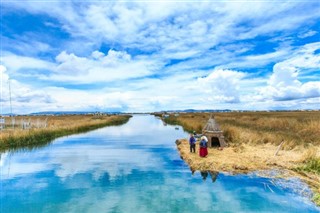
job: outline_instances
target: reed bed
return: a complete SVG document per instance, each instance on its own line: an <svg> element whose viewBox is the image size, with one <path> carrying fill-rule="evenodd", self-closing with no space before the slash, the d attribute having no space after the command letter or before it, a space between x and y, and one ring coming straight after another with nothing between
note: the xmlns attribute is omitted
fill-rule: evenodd
<svg viewBox="0 0 320 213"><path fill-rule="evenodd" d="M47 120L47 128L34 128L31 124L31 129L22 129L18 126L12 127L7 124L8 128L1 130L0 135L0 151L4 151L9 149L13 149L27 147L40 146L45 145L49 143L54 139L59 137L88 131L107 126L114 125L120 125L127 122L131 116L127 115L107 116L81 115L67 115L63 116L50 116ZM33 116L29 117L20 117L17 119L25 119L30 120L35 119L40 120L44 120L48 117L40 116Z"/></svg>
<svg viewBox="0 0 320 213"><path fill-rule="evenodd" d="M298 146L303 146L307 147L311 145L320 145L320 112L314 112L246 112L240 113L236 112L228 113L215 113L214 116L223 131L228 142L233 144L240 143L251 143L255 144L270 143L277 145L281 143L281 141L285 140L284 146L288 149L292 149ZM212 114L206 113L186 113L184 114L180 114L178 117L172 116L164 120L170 124L178 124L183 126L186 131L190 132L195 131L200 133L202 129Z"/></svg>
<svg viewBox="0 0 320 213"><path fill-rule="evenodd" d="M196 169L204 168L209 169L215 168L219 170L232 172L241 169L252 171L254 170L278 168L288 169L294 172L299 176L306 180L314 190L314 200L317 205L320 205L320 122L320 111L296 111L292 112L250 112L210 113L182 113L177 116L171 115L163 120L169 124L182 125L185 131L201 133L203 128L212 114L223 131L227 143L229 147L222 151L212 149L208 152L213 155L203 160L198 156L189 155L187 143L178 148L182 157L186 160L188 164ZM284 141L279 155L275 156L278 145Z"/></svg>

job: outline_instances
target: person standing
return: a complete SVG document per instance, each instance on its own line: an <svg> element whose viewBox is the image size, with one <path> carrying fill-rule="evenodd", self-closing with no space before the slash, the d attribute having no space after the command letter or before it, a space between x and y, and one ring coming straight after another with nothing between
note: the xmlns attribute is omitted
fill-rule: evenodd
<svg viewBox="0 0 320 213"><path fill-rule="evenodd" d="M191 152L195 153L196 147L196 140L194 136L192 135L194 134L190 134L189 142L190 148L190 152L193 153Z"/></svg>
<svg viewBox="0 0 320 213"><path fill-rule="evenodd" d="M205 136L202 136L201 139L200 144L200 148L199 153L200 157L206 157L208 153L207 146L207 141Z"/></svg>

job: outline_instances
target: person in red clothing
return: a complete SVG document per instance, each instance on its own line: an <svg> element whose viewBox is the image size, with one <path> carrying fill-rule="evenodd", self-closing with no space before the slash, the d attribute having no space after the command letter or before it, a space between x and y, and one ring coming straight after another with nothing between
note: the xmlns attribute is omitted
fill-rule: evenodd
<svg viewBox="0 0 320 213"><path fill-rule="evenodd" d="M201 139L199 146L200 144L200 148L199 153L200 157L206 157L208 153L207 146L207 141L205 136L202 136Z"/></svg>

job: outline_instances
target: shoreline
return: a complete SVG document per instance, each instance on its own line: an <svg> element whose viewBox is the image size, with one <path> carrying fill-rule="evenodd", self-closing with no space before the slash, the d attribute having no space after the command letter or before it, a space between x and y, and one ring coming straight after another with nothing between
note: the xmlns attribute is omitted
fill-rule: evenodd
<svg viewBox="0 0 320 213"><path fill-rule="evenodd" d="M253 173L253 172L259 176L269 178L273 178L268 171L276 170L280 171L276 178L283 178L298 177L308 185L313 192L313 196L312 201L318 206L320 206L319 198L318 198L320 191L320 178L313 174L300 171L295 171L294 168L299 160L294 153L296 150L291 152L285 151L280 152L279 155L267 160L258 156L253 153L253 159L252 156L247 156L246 152L240 150L236 147L226 147L222 150L214 148L208 148L208 156L203 158L199 156L199 142L196 143L196 153L190 153L188 141L187 139L178 139L176 141L177 149L181 157L188 165L193 173L196 170L202 171L221 172L227 173L232 175ZM250 152L255 152L252 150L260 150L264 152L264 155L271 151L276 150L277 146L266 145L263 147L251 147ZM250 145L246 145L243 149L249 149ZM257 161L252 163L247 163L253 160ZM283 158L280 161L277 157ZM287 157L293 155L294 158Z"/></svg>
<svg viewBox="0 0 320 213"><path fill-rule="evenodd" d="M61 137L79 133L82 133L108 126L112 126L121 125L127 122L132 117L128 115L119 115L117 116L103 116L99 118L86 116L82 116L74 117L75 121L70 119L74 118L71 116L67 116L67 120L64 116L57 116L54 118L52 118L52 127L44 128L40 129L18 130L6 130L10 133L5 132L1 132L0 147L0 152L4 152L10 150L14 150L18 149L40 147L45 146L52 142L55 139ZM61 124L61 120L64 121L63 125ZM83 123L81 120L87 119ZM72 126L68 124L72 122Z"/></svg>

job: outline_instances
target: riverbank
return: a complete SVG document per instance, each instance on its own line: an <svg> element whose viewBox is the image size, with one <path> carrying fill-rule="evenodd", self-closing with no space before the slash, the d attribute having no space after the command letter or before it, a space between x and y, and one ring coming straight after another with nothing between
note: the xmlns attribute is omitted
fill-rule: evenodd
<svg viewBox="0 0 320 213"><path fill-rule="evenodd" d="M276 169L283 170L287 176L298 176L310 185L314 192L314 201L320 206L320 155L319 142L320 112L282 112L274 113L216 113L215 117L224 133L228 146L222 150L211 148L209 150L209 155L205 158L200 158L198 154L190 153L187 139L183 139L179 140L178 149L182 158L186 161L192 170L200 170L221 171L231 173L247 173L252 171L271 170ZM190 132L196 130L199 134L209 118L211 114L203 113L186 113L164 119L166 123L180 125L186 130ZM276 153L281 141L284 141L277 154Z"/></svg>
<svg viewBox="0 0 320 213"><path fill-rule="evenodd" d="M52 116L48 117L42 116L36 116L20 117L16 119L28 120L29 124L32 119L39 121L37 123L42 120L46 120L46 127L37 128L30 125L30 128L26 129L21 129L18 125L14 128L8 128L1 130L0 135L0 151L23 148L29 148L46 145L56 138L68 135L90 131L96 129L107 126L118 125L124 124L129 120L131 116L127 115L99 115L101 116L93 115L65 115L61 116Z"/></svg>
<svg viewBox="0 0 320 213"><path fill-rule="evenodd" d="M314 191L314 197L313 199L316 204L320 206L319 198L320 188L320 177L314 173L297 170L297 165L301 164L301 154L299 150L284 151L280 151L276 157L274 154L277 147L269 144L254 147L249 145L244 145L240 148L236 147L227 147L222 150L214 148L208 148L208 156L202 159L199 155L199 142L197 142L197 148L196 153L190 153L188 141L187 139L181 139L177 141L177 147L181 157L189 166L192 171L212 171L225 172L235 174L239 174L259 171L258 175L269 177L270 174L263 172L269 170L277 170L283 172L278 174L279 176L284 178L291 177L298 177L305 181ZM304 151L303 156L308 155L308 151Z"/></svg>

